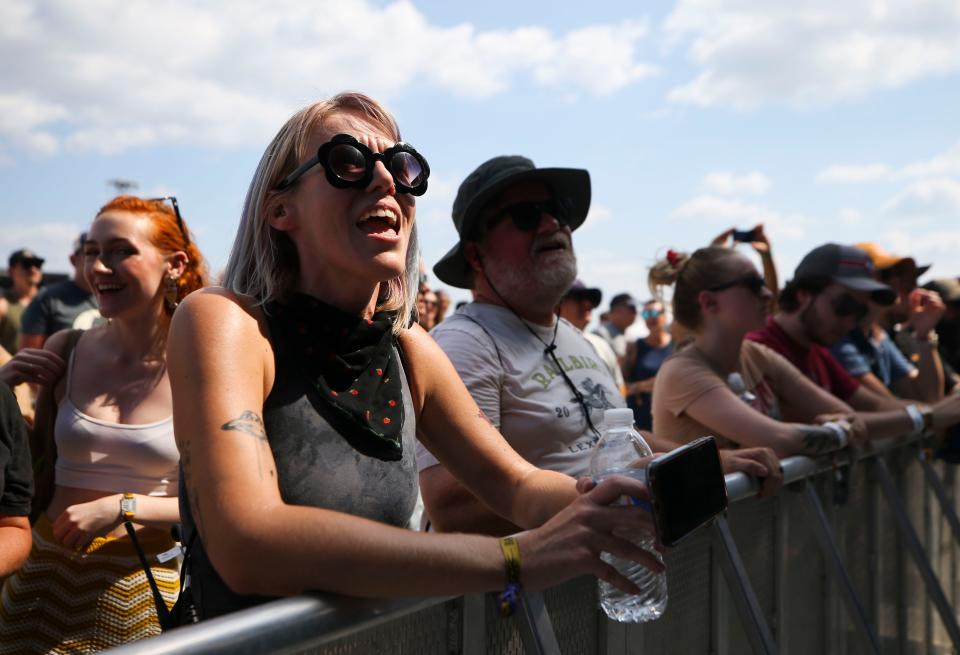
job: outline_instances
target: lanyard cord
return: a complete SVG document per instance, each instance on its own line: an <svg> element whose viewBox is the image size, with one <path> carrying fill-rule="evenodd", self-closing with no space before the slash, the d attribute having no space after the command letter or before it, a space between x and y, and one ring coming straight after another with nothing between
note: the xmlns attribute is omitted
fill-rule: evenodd
<svg viewBox="0 0 960 655"><path fill-rule="evenodd" d="M549 356L565 383L573 394L576 401L580 407L588 427L591 432L599 439L600 433L592 421L590 410L582 394L567 374L555 354L557 337L560 320L559 314L556 318L552 338L549 344L540 337L537 333L516 311L497 290L488 276L484 274L490 287L502 303L544 347L543 354Z"/></svg>

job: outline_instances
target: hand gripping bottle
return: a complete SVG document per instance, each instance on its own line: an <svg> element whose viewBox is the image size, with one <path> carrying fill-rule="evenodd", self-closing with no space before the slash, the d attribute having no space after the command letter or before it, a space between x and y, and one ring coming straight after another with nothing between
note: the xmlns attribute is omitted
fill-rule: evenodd
<svg viewBox="0 0 960 655"><path fill-rule="evenodd" d="M601 607L609 618L622 622L638 623L658 619L663 613L667 604L667 586L665 573L655 573L636 562L618 558L604 552L600 557L634 583L641 591L636 595L626 594L604 581L599 581L599 591ZM590 468L592 477L597 483L612 475L623 475L646 482L646 468L638 468L637 459L652 456L652 451L642 437L633 427L633 414L631 409L610 409L605 412L601 435L593 451ZM662 557L654 547L655 535L638 530L629 537L641 547L662 561ZM635 501L625 497L618 502L625 504Z"/></svg>

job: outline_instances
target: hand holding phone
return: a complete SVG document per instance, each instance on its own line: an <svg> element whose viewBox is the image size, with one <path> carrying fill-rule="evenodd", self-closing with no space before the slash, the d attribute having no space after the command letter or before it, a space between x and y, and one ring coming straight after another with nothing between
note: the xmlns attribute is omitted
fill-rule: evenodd
<svg viewBox="0 0 960 655"><path fill-rule="evenodd" d="M696 530L707 524L717 515L726 509L728 501L724 476L715 439L711 437L703 437L652 460L647 469L647 480L652 500L654 520L659 541L666 546L673 546L681 542Z"/></svg>

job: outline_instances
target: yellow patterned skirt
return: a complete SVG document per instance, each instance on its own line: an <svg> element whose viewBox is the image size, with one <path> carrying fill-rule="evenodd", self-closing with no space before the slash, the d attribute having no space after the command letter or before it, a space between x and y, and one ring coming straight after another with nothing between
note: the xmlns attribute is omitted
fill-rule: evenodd
<svg viewBox="0 0 960 655"><path fill-rule="evenodd" d="M95 538L83 552L67 549L53 539L50 521L42 515L33 528L33 546L27 562L6 581L0 594L0 654L67 653L91 653L159 634L160 630L150 586L129 537ZM174 543L171 538L150 530L150 536L138 536L161 592L168 606L172 606L179 592L179 579L176 560L159 565L153 556L172 547Z"/></svg>

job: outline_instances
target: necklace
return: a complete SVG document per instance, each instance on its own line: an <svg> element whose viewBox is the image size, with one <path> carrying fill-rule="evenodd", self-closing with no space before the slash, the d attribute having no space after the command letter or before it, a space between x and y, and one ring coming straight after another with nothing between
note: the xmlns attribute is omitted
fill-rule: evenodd
<svg viewBox="0 0 960 655"><path fill-rule="evenodd" d="M553 334L549 344L541 338L539 334L530 326L496 289L491 280L487 276L487 282L501 302L534 337L543 347L543 354L549 357L570 391L574 394L574 398L579 406L589 429L599 439L600 433L592 421L590 409L587 405L582 393L569 377L555 354L558 331L560 320L559 316L555 316Z"/></svg>

